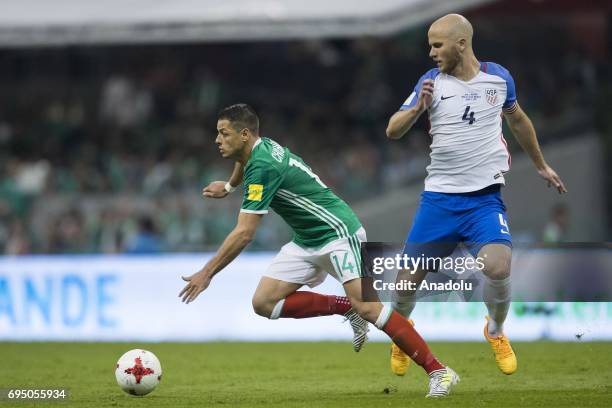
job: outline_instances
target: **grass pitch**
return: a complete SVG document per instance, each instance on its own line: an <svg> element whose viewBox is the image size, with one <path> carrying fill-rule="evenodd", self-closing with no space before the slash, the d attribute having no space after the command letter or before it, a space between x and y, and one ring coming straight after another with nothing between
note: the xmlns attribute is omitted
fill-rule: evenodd
<svg viewBox="0 0 612 408"><path fill-rule="evenodd" d="M438 357L457 371L462 379L447 399L429 400L424 398L427 391L428 380L421 368L413 364L404 378L391 375L388 367L389 345L382 343L367 343L359 354L354 353L349 343L323 342L319 343L168 343L152 344L116 343L0 343L0 388L32 388L67 387L70 391L69 402L0 402L0 407L68 406L75 407L356 407L612 407L612 343L513 343L520 365L516 374L505 376L496 369L488 343L430 343ZM162 362L163 376L161 384L152 394L144 397L133 397L122 392L116 384L114 374L115 363L119 356L131 348L143 348L153 351Z"/></svg>

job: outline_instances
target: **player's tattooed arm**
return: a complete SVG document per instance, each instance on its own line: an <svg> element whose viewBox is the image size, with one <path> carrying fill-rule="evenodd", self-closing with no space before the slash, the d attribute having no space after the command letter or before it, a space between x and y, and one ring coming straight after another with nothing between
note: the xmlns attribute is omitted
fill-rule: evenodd
<svg viewBox="0 0 612 408"><path fill-rule="evenodd" d="M251 242L255 235L256 230L263 215L250 213L241 212L239 215L237 225L228 235L215 255L201 270L190 276L183 276L182 279L188 283L179 294L183 302L188 303L196 299L198 295L208 287L214 275L218 273L238 256L247 245Z"/></svg>
<svg viewBox="0 0 612 408"><path fill-rule="evenodd" d="M522 148L529 156L535 165L540 176L546 180L549 187L554 186L560 194L567 192L563 182L556 172L547 164L545 160L537 139L536 132L531 121L527 115L520 107L516 101L515 105L505 113L505 118L512 133Z"/></svg>
<svg viewBox="0 0 612 408"><path fill-rule="evenodd" d="M429 108L433 102L434 80L428 79L423 82L420 90L416 104L412 107L408 109L396 112L390 119L386 132L388 138L393 139L398 139L404 136L411 128L423 112Z"/></svg>
<svg viewBox="0 0 612 408"><path fill-rule="evenodd" d="M224 198L238 186L242 183L243 178L244 168L243 164L239 162L235 162L234 168L231 176L230 177L229 181L213 181L207 186L203 189L202 194L204 197L219 198Z"/></svg>

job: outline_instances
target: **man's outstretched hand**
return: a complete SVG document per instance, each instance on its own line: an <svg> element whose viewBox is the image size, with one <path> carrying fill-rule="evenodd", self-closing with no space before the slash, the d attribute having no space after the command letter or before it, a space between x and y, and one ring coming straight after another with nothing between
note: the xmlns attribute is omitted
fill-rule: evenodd
<svg viewBox="0 0 612 408"><path fill-rule="evenodd" d="M548 182L548 187L554 186L557 190L559 194L567 193L567 190L558 174L549 166L547 164L542 168L538 170L539 175L543 178Z"/></svg>
<svg viewBox="0 0 612 408"><path fill-rule="evenodd" d="M199 294L205 290L209 285L212 278L208 274L203 271L200 271L188 277L182 276L182 279L188 283L179 294L178 296L182 298L182 302L187 304L191 302L197 298Z"/></svg>
<svg viewBox="0 0 612 408"><path fill-rule="evenodd" d="M226 181L213 181L207 186L203 189L202 193L203 197L218 198L223 198L229 194L225 188Z"/></svg>

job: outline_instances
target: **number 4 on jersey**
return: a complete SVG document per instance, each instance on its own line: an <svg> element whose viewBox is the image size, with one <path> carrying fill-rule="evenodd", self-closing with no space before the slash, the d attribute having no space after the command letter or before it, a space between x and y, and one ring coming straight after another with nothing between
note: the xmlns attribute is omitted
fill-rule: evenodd
<svg viewBox="0 0 612 408"><path fill-rule="evenodd" d="M474 116L474 111L470 112L470 106L467 106L463 115L462 120L467 120L469 125L472 125L476 120Z"/></svg>

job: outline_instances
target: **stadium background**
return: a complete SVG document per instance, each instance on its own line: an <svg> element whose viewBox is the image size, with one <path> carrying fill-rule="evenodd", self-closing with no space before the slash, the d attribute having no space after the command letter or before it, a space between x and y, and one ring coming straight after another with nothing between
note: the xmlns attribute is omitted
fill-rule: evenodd
<svg viewBox="0 0 612 408"><path fill-rule="evenodd" d="M465 13L475 27L474 47L477 57L506 65L516 79L518 100L534 122L546 157L564 179L571 193L561 198L547 189L509 132L505 132L514 160L505 193L514 240L521 243L605 242L610 240L612 118L611 23L611 5L605 1L473 1L441 2L410 1L360 2L310 2L307 8L295 2L238 2L229 7L183 0L171 6L148 0L99 7L66 0L47 6L33 0L1 5L0 36L0 250L5 254L0 260L0 340L300 340L347 339L347 327L335 318L269 322L252 314L249 299L260 274L274 252L291 237L287 228L277 216L267 216L248 252L221 274L195 304L185 307L175 298L182 285L178 277L198 270L234 225L241 195L235 194L224 200L202 200L199 192L209 181L228 178L232 165L219 157L214 144L216 112L226 105L244 101L254 106L262 119L262 133L295 151L358 212L372 240L399 241L405 238L416 206L428 160L428 137L424 120L402 141L386 141L384 130L388 120L430 65L426 36L428 24L439 15L454 11ZM612 339L612 305L607 303L516 304L508 323L515 339L570 339L583 332L585 340ZM416 309L415 320L436 322L418 327L427 339L479 340L485 307L474 304L422 304ZM342 289L330 279L320 290L338 293Z"/></svg>

